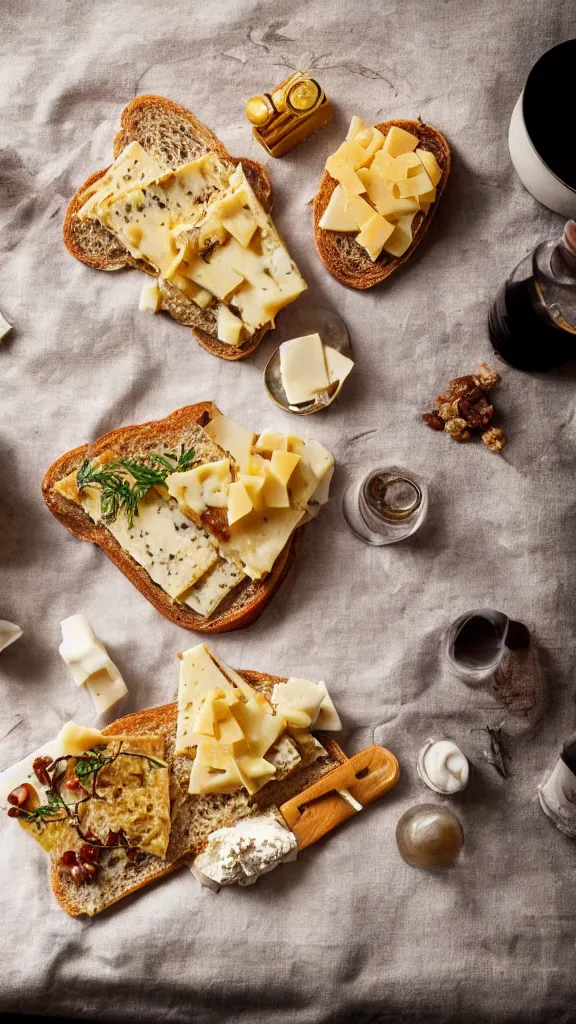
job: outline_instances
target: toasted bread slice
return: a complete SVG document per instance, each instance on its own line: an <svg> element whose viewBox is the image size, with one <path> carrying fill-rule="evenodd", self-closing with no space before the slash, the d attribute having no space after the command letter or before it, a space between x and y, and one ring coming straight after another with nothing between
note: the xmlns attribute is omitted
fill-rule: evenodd
<svg viewBox="0 0 576 1024"><path fill-rule="evenodd" d="M290 799L347 758L334 740L326 736L318 736L327 755L289 773L282 781L268 783L251 801L244 789L234 794L190 796L187 791L192 759L174 756L177 714L177 704L173 703L135 713L118 720L103 730L106 736L158 734L164 739L165 758L169 765L171 781L171 813L172 821L168 848L165 857L149 857L143 862L127 861L123 855L102 868L99 883L91 885L79 885L58 865L59 856L53 859L51 867L51 885L59 905L71 916L96 914L151 882L160 878L191 860L204 846L210 833L220 827L231 824L255 812L261 813ZM253 687L267 692L277 682L286 682L284 678L244 670L240 673Z"/></svg>
<svg viewBox="0 0 576 1024"><path fill-rule="evenodd" d="M168 450L173 446L198 444L198 426L204 426L220 412L212 402L203 402L181 408L162 420L116 429L90 444L86 444L64 454L51 465L44 476L42 487L44 499L53 515L77 537L97 544L157 610L171 621L187 629L201 632L218 633L246 627L256 621L288 573L297 549L297 533L293 534L268 575L262 580L245 579L224 599L211 616L204 618L182 603L174 601L122 547L102 523L94 523L82 507L53 490L56 482L76 470L87 457L93 458L111 449L125 457L140 456L163 446Z"/></svg>
<svg viewBox="0 0 576 1024"><path fill-rule="evenodd" d="M436 191L436 199L426 215L421 211L415 214L412 226L414 240L402 257L395 257L383 251L376 261L372 261L365 249L356 242L352 234L321 229L319 222L337 185L336 181L325 171L314 199L313 210L315 242L318 255L330 273L343 284L356 289L368 289L382 282L411 257L427 231L435 211L443 195L449 176L451 164L450 149L446 140L439 130L420 121L400 119L387 121L374 126L385 136L394 125L419 137L420 147L433 153L442 172Z"/></svg>
<svg viewBox="0 0 576 1024"><path fill-rule="evenodd" d="M114 138L114 159L130 142L137 141L167 169L173 169L210 152L216 153L222 161L236 165L239 161L231 156L216 136L189 111L165 98L153 95L143 95L135 98L122 111L121 128ZM112 271L127 267L135 267L153 276L149 266L133 257L114 235L96 220L77 218L78 212L109 168L91 175L78 190L69 204L65 217L63 234L66 247L75 258L98 270ZM177 288L162 280L160 307L180 323L191 328L202 347L222 358L234 361L245 357L255 350L268 328L263 326L240 346L234 347L218 341L214 310L203 310ZM244 172L257 197L268 214L272 207L272 185L267 171L257 162L241 158Z"/></svg>

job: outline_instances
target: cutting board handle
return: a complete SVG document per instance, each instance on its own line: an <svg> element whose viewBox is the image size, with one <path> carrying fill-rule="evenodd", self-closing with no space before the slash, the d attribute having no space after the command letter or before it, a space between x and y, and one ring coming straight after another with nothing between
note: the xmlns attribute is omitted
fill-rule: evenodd
<svg viewBox="0 0 576 1024"><path fill-rule="evenodd" d="M373 745L358 753L322 777L309 787L280 807L280 811L286 822L297 838L299 849L303 849L317 841L342 822L359 813L338 791L347 791L353 799L364 807L380 797L397 783L400 773L398 761L392 753L383 747Z"/></svg>

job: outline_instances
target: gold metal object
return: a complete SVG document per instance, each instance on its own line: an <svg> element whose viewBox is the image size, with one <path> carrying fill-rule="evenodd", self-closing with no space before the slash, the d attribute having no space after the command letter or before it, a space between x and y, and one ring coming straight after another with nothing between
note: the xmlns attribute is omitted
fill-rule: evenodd
<svg viewBox="0 0 576 1024"><path fill-rule="evenodd" d="M246 104L246 116L253 126L253 133L258 142L264 147L271 156L278 157L282 156L311 134L326 125L332 120L333 112L331 104L318 83L303 72L296 72L269 93L251 97Z"/></svg>
<svg viewBox="0 0 576 1024"><path fill-rule="evenodd" d="M285 339L305 336L315 333L319 333L323 344L330 346L347 357L352 358L351 344L345 323L337 314L325 309L303 309L294 311L290 324L290 332ZM267 394L277 407L283 410L300 416L309 415L328 407L339 396L343 384L336 380L322 391L318 392L314 400L297 406L289 404L282 382L280 366L279 346L273 353L267 363L264 372L264 384Z"/></svg>

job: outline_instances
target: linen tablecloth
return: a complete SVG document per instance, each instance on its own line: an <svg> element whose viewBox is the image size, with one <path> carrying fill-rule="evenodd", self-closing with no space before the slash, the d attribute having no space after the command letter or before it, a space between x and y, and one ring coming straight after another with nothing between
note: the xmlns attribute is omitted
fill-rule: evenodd
<svg viewBox="0 0 576 1024"><path fill-rule="evenodd" d="M45 856L12 821L2 820L1 860L0 1003L4 1011L122 1021L360 1022L567 1022L575 1020L576 851L538 809L537 788L574 723L574 368L535 377L505 368L495 401L511 441L501 457L477 443L461 446L427 429L419 418L448 379L492 358L486 324L488 304L503 278L539 240L558 234L562 222L525 193L510 165L506 139L508 118L532 63L545 49L576 34L572 0L363 0L173 2L3 1L0 5L0 308L15 328L0 350L0 616L20 623L25 636L0 655L2 768L54 735L65 720L92 721L91 698L75 686L58 654L61 618L83 610L120 667L131 691L126 712L175 699L178 674L176 654L198 638L163 619L96 548L73 539L43 506L42 474L55 456L116 426L162 417L185 403L208 398L247 426L302 430L334 450L338 464L332 506L303 533L300 556L280 592L253 628L213 639L215 651L236 666L326 680L344 721L343 743L349 754L375 741L397 753L403 776L394 793L252 888L211 893L184 869L92 921L70 919L57 907L48 886ZM273 406L262 387L262 368L279 339L290 336L290 309L249 361L225 364L200 348L185 327L137 311L141 277L136 270L104 275L73 261L60 240L66 203L87 175L108 164L121 109L137 93L160 93L195 111L236 155L264 159L244 117L244 101L302 67L311 67L336 106L334 122L283 159L270 161L277 223L310 288L299 304L332 308L348 323L357 365L333 408L299 423ZM367 294L345 289L329 276L314 252L310 206L327 154L338 146L354 112L370 121L419 116L444 131L453 149L453 177L425 242L406 268ZM474 607L497 607L533 628L551 684L551 708L539 731L509 736L509 778L503 779L483 760L484 728L506 718L488 692L451 679L441 659L441 636L454 617ZM393 833L404 808L434 798L415 777L416 753L429 734L456 738L473 762L472 783L453 802L467 837L461 864L444 874L418 872L401 861ZM340 515L340 492L353 473L395 461L426 475L432 503L427 524L412 541L377 551L350 535Z"/></svg>

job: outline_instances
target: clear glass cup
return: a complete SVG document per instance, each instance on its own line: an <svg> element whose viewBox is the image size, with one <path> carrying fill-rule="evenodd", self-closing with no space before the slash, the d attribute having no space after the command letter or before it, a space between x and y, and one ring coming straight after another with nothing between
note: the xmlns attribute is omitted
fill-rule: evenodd
<svg viewBox="0 0 576 1024"><path fill-rule="evenodd" d="M345 521L352 532L364 542L374 546L382 546L398 542L412 535L420 526L426 517L428 506L428 491L426 483L417 475L398 466L375 468L349 485L343 495L342 510Z"/></svg>
<svg viewBox="0 0 576 1024"><path fill-rule="evenodd" d="M445 635L443 644L445 660L453 673L464 681L472 684L481 682L491 677L498 667L503 657L511 621L504 613L491 609L475 609L462 615L450 626Z"/></svg>

